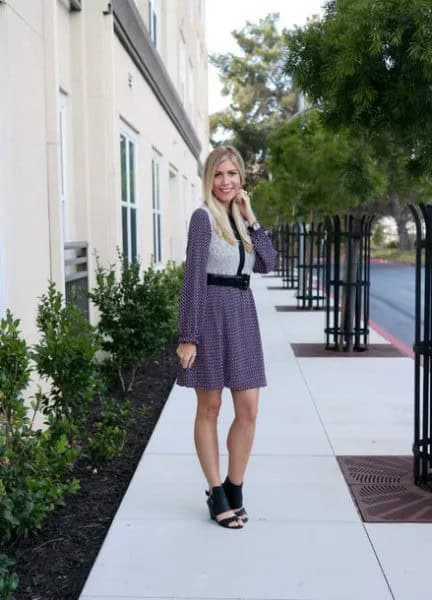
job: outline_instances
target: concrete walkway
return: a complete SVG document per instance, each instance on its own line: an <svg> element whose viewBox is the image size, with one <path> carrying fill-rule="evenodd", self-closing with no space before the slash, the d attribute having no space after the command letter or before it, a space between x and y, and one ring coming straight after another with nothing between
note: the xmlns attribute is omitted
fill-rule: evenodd
<svg viewBox="0 0 432 600"><path fill-rule="evenodd" d="M209 519L204 492L206 485L193 446L194 390L174 385L158 424L117 513L79 599L84 600L230 599L281 600L413 600L430 594L430 558L432 550L432 524L365 524L361 522L334 455L411 454L413 363L411 358L295 358L290 342L323 342L324 313L275 312L275 304L295 304L293 291L268 291L267 286L281 285L281 279L255 276L252 283L260 320L269 386L261 390L256 438L244 485L245 503L251 519L241 532L223 529ZM222 477L226 472L225 438L233 415L230 391L225 388L220 423L220 446L222 453ZM374 332L370 342L386 342Z"/></svg>

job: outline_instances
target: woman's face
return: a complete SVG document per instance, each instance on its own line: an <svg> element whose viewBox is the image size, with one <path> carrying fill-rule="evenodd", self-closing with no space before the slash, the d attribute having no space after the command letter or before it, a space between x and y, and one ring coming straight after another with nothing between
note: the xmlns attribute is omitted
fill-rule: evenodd
<svg viewBox="0 0 432 600"><path fill-rule="evenodd" d="M217 165L214 176L212 191L213 195L222 203L228 207L231 202L241 189L241 181L240 172L236 164L229 159L224 159Z"/></svg>

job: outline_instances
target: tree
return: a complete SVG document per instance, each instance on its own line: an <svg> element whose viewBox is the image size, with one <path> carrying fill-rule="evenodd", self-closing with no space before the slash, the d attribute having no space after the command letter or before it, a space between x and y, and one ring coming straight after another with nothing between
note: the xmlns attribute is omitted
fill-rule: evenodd
<svg viewBox="0 0 432 600"><path fill-rule="evenodd" d="M396 143L392 134L387 135L383 133L376 139L374 144L378 162L386 177L387 183L385 192L382 197L368 202L368 210L378 215L391 215L395 220L398 232L400 250L409 250L412 246L412 240L408 234L407 226L412 217L408 208L408 203L413 203L424 201L431 197L432 187L432 181L427 175L419 176L411 169L411 158L406 152L404 147Z"/></svg>
<svg viewBox="0 0 432 600"><path fill-rule="evenodd" d="M210 120L212 134L224 130L224 143L231 143L237 147L245 159L249 182L253 185L261 178L267 176L266 160L267 140L270 131L294 114L297 108L297 96L293 88L291 78L283 71L283 54L286 31L279 33L276 26L280 15L274 12L255 24L248 22L241 31L233 31L233 35L239 45L241 54L237 55L230 53L210 56L211 63L218 69L223 85L223 94L232 96L232 102L227 110L211 115Z"/></svg>
<svg viewBox="0 0 432 600"><path fill-rule="evenodd" d="M277 199L279 212L289 219L302 218L311 221L323 218L326 215L355 210L357 206L361 211L368 199L381 197L385 189L386 179L375 160L370 147L363 140L353 137L349 128L334 132L322 124L322 116L318 110L310 110L275 130L269 137L270 160L273 194Z"/></svg>
<svg viewBox="0 0 432 600"><path fill-rule="evenodd" d="M376 211L390 213L397 222L401 247L410 245L405 227L408 217L406 203L429 193L429 178L432 166L432 93L432 6L430 0L339 0L327 2L324 19L312 21L303 29L298 28L286 36L287 48L285 71L290 74L298 87L308 94L309 100L320 106L325 123L336 131L347 127L373 147L375 155L387 177L388 187L379 203L371 199Z"/></svg>
<svg viewBox="0 0 432 600"><path fill-rule="evenodd" d="M403 144L412 157L412 168L432 169L432 96L431 92L432 74L432 5L430 0L337 0L327 2L324 20L311 22L303 29L297 29L287 36L286 73L292 76L298 87L307 93L312 102L321 104L327 122L336 128L340 126L356 127L373 138L392 131L399 144Z"/></svg>

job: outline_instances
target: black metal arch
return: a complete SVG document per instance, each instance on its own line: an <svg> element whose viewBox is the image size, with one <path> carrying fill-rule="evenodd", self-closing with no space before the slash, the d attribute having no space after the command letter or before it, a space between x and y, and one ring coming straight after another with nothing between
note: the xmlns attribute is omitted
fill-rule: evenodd
<svg viewBox="0 0 432 600"><path fill-rule="evenodd" d="M351 215L346 215L343 220L343 225L339 216L335 215L324 219L324 227L326 231L326 266L325 270L326 276L325 284L326 294L326 325L325 329L326 341L326 349L349 351L367 351L369 332L370 290L370 246L371 228L374 217L365 215L358 219Z"/></svg>
<svg viewBox="0 0 432 600"><path fill-rule="evenodd" d="M414 458L414 481L419 486L432 492L432 395L431 391L432 361L432 206L421 203L419 208L412 204L408 205L414 220L416 232L415 306L414 359L414 432L413 452Z"/></svg>

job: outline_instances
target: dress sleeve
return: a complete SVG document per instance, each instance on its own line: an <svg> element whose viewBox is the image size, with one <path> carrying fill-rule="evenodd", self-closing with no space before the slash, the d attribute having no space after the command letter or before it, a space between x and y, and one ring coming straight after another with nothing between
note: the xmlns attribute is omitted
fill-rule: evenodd
<svg viewBox="0 0 432 600"><path fill-rule="evenodd" d="M185 343L189 342L199 344L202 323L202 319L207 293L207 266L211 234L211 228L209 216L204 209L196 209L192 215L189 226L184 277L182 283L180 294L178 325L178 343Z"/></svg>
<svg viewBox="0 0 432 600"><path fill-rule="evenodd" d="M258 273L267 273L271 271L275 268L278 254L276 250L274 249L271 238L266 233L263 227L261 227L255 231L253 230L249 232L256 254L255 264L253 268L253 272Z"/></svg>

